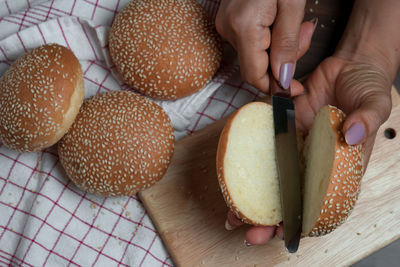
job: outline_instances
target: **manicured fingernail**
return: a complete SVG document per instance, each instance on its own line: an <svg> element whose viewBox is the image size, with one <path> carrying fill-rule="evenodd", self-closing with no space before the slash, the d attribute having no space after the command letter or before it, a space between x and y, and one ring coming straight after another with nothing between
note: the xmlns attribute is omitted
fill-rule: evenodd
<svg viewBox="0 0 400 267"><path fill-rule="evenodd" d="M318 17L315 17L309 21L314 24L314 32L316 28L318 23Z"/></svg>
<svg viewBox="0 0 400 267"><path fill-rule="evenodd" d="M361 124L362 123L356 122L349 128L345 134L345 137L347 144L351 145L355 145L356 144L363 139L363 138L365 134L365 130L364 126Z"/></svg>
<svg viewBox="0 0 400 267"><path fill-rule="evenodd" d="M244 240L244 244L248 247L250 247L254 246L254 245L247 242L247 240Z"/></svg>
<svg viewBox="0 0 400 267"><path fill-rule="evenodd" d="M291 81L292 81L294 64L292 63L286 63L281 66L280 71L279 79L281 86L285 89L289 89Z"/></svg>
<svg viewBox="0 0 400 267"><path fill-rule="evenodd" d="M236 228L230 224L228 220L226 220L225 223L225 229L229 231L233 230L234 229Z"/></svg>

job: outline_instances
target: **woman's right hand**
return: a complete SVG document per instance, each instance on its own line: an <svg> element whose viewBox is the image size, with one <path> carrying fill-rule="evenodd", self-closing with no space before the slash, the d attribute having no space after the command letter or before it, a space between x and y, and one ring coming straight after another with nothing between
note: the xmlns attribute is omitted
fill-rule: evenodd
<svg viewBox="0 0 400 267"><path fill-rule="evenodd" d="M287 90L291 85L297 59L301 57L308 49L310 45L312 36L315 29L316 21L306 22L302 23L306 0L221 0L216 19L216 27L218 32L237 50L242 79L265 93L269 92L269 78L267 71L269 64L271 65L272 73L275 79ZM297 94L302 93L296 91L297 86L292 86L292 94ZM270 54L266 53L269 48ZM270 28L273 23L273 29Z"/></svg>

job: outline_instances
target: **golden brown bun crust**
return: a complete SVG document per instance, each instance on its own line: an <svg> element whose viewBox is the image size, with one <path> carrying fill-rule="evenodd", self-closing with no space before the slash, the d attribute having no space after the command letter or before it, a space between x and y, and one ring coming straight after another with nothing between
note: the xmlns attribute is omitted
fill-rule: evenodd
<svg viewBox="0 0 400 267"><path fill-rule="evenodd" d="M170 100L181 98L191 94L203 88L211 79L219 67L222 55L221 42L214 25L208 18L202 6L194 0L142 0L140 1L132 1L119 12L111 28L109 38L109 51L118 71L125 82L136 90L150 97L159 99Z"/></svg>
<svg viewBox="0 0 400 267"><path fill-rule="evenodd" d="M30 51L15 61L0 79L0 140L9 148L20 151L37 151L49 147L58 141L70 127L83 101L84 93L83 78L80 63L70 50L57 44L51 44L39 47Z"/></svg>
<svg viewBox="0 0 400 267"><path fill-rule="evenodd" d="M244 215L237 207L231 196L227 187L224 172L224 158L226 154L227 147L229 134L232 123L237 115L241 109L234 112L229 118L226 123L221 133L218 145L217 151L216 164L217 176L221 191L225 201L228 207L236 216L236 217L240 219L244 222L248 224L256 225L260 225L260 224L252 220ZM265 105L265 103L261 103L259 104ZM257 103L251 103L253 105Z"/></svg>
<svg viewBox="0 0 400 267"><path fill-rule="evenodd" d="M321 213L313 229L309 235L312 236L321 236L330 233L344 222L350 214L354 207L360 191L361 179L363 175L362 145L349 146L346 142L341 131L345 117L343 112L335 107L329 105L330 113L329 111L332 130L336 133L335 158L329 185L325 196L323 205L321 209Z"/></svg>
<svg viewBox="0 0 400 267"><path fill-rule="evenodd" d="M61 162L71 180L80 188L91 193L103 196L111 196L134 195L140 190L149 187L162 178L170 162L174 148L174 132L169 118L162 108L145 97L137 94L125 91L115 91L93 96L84 102L74 123L68 132L59 143L58 150Z"/></svg>

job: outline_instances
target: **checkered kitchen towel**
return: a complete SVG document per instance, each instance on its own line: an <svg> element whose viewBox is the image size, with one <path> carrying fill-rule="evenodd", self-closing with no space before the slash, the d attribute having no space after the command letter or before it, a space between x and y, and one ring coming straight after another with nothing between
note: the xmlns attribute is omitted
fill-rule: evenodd
<svg viewBox="0 0 400 267"><path fill-rule="evenodd" d="M67 177L63 170L54 147L35 153L17 153L0 144L0 266L172 266L173 264L158 234L137 196L114 198L104 198L85 193L74 186ZM86 97L110 90L130 90L130 88L117 79L114 73L115 69L108 57L106 37L107 32L116 14L130 0L0 0L0 75L2 75L12 62L27 51L46 43L58 43L71 49L80 61L84 74ZM226 46L223 63L220 70L213 79L203 90L189 97L176 101L158 101L172 119L177 139L193 132L229 114L241 106L255 99L258 95L257 90L242 82L238 73L238 68L231 48ZM218 0L198 0L214 18L218 7Z"/></svg>

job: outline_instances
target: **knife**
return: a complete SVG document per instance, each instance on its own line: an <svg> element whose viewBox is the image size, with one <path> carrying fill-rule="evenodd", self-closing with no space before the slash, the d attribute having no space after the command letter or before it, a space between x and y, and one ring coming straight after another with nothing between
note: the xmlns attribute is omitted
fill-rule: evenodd
<svg viewBox="0 0 400 267"><path fill-rule="evenodd" d="M290 97L290 88L287 90L283 89L277 81L273 77L270 71L271 88L275 134L276 159L278 168L278 174L280 186L284 236L285 246L288 252L293 253L297 251L299 245L302 228L302 214L301 183L298 155L296 130L295 121L295 111L294 104Z"/></svg>

